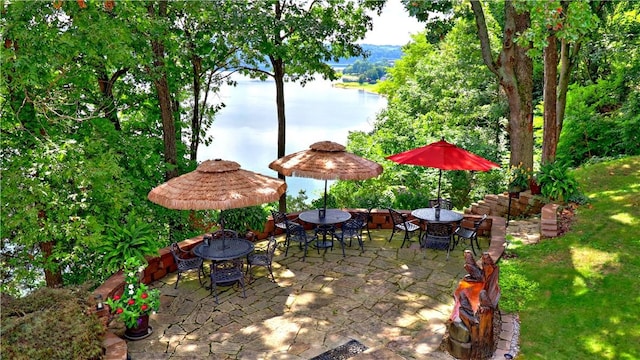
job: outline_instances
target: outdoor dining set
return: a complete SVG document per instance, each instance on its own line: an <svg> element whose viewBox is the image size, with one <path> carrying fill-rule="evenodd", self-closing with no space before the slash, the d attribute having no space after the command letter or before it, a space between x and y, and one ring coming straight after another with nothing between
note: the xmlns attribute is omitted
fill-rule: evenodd
<svg viewBox="0 0 640 360"><path fill-rule="evenodd" d="M301 212L292 218L287 214L272 210L274 233L269 237L264 251L256 252L254 243L239 236L234 230L222 229L204 235L202 242L190 251L182 250L175 242L171 247L171 252L178 267L178 277L175 285L176 289L184 271L197 271L200 284L204 285L209 280L207 287L218 303L218 286L226 287L238 284L242 290L243 297L245 297L245 283L247 274L251 283L253 277L252 268L258 266L266 267L270 281L276 282L272 266L274 256L279 244L275 236L275 229L281 229L284 238L283 247L285 257L289 255L291 243L302 252L302 261L305 261L310 248L317 250L318 254L322 251L333 250L335 244L340 244L342 256L346 257L345 247L353 247L353 240L357 240L357 247L362 254L365 250L364 239L371 236L369 231L370 211L351 212L339 209L316 209ZM450 252L463 242L475 252L480 249L477 236L479 228L487 215L474 222L473 227L462 226L463 214L439 206L447 201L443 199L434 203L434 207L416 209L411 212L413 218L409 220L407 214L391 209L387 210L394 226L387 242L392 242L395 233L403 233L402 247L417 239L421 249L447 250L447 260Z"/></svg>
<svg viewBox="0 0 640 360"><path fill-rule="evenodd" d="M285 176L309 177L325 181L324 207L302 212L293 220L284 212L272 211L274 225L284 233L285 256L288 256L292 242L303 252L301 261L305 261L310 247L325 253L336 244L341 245L342 255L346 257L345 247L348 239L350 247L355 237L361 253L365 251L363 235L369 228L372 212L350 212L339 209L328 209L326 201L326 180L366 180L380 175L383 170L380 164L345 151L345 146L329 141L321 141L311 145L309 149L290 154L270 163L270 168ZM188 210L223 210L257 205L278 200L285 193L287 185L283 180L240 169L240 165L236 162L217 159L202 162L196 170L170 180L151 190L148 197L151 201L171 209ZM217 287L240 284L244 295L245 277L255 265L266 267L272 280L275 281L271 265L278 244L274 233L270 236L265 253L256 253L253 242L238 236L233 230L224 229L224 219L220 219L220 229L203 237L203 242L190 251L182 250L175 242L170 248L178 268L177 287L183 272L194 270L198 272L199 282L203 284L202 277L210 279L209 288L218 302ZM440 198L440 179L437 199L430 201L430 207L412 210L410 220L407 215L391 208L387 209L393 225L389 243L396 233L403 233L402 248L417 236L421 247L446 250L448 255L460 241L467 241L475 254L478 247L477 230L486 217L475 222L473 227L461 227L462 214L453 211L451 201ZM486 171L499 165L441 140L429 145L387 157L397 163L435 167L441 170L471 170ZM206 261L210 262L208 275L204 265Z"/></svg>

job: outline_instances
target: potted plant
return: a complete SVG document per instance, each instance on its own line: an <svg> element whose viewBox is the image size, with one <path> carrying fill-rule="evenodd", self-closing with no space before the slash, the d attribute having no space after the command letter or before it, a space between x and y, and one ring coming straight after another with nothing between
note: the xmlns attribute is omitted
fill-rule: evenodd
<svg viewBox="0 0 640 360"><path fill-rule="evenodd" d="M152 329L149 325L149 314L158 310L160 303L160 292L156 289L150 289L143 283L140 280L142 272L145 268L143 262L137 257L130 257L125 261L123 270L125 278L125 284L123 294L115 296L106 300L106 304L110 306L111 312L115 314L124 322L126 329L124 336L130 340L138 340L146 337L151 334Z"/></svg>
<svg viewBox="0 0 640 360"><path fill-rule="evenodd" d="M529 186L529 181L531 177L531 169L523 167L522 162L517 166L510 166L509 172L509 176L508 191L511 197L519 197L519 192L526 190Z"/></svg>
<svg viewBox="0 0 640 360"><path fill-rule="evenodd" d="M529 188L531 192L532 195L540 195L541 193L541 186L539 182L537 173L533 173L530 178L529 181Z"/></svg>

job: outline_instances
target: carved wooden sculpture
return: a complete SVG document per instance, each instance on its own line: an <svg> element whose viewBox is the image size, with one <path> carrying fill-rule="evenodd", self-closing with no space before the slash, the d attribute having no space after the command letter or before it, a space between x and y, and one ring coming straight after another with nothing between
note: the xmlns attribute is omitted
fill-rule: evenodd
<svg viewBox="0 0 640 360"><path fill-rule="evenodd" d="M482 255L482 267L478 266L470 250L465 250L465 268L468 273L461 281L454 294L455 303L451 318L452 322L462 322L469 332L470 336L470 347L466 345L457 343L455 339L450 339L449 346L451 354L459 358L468 359L487 359L493 356L494 335L493 330L493 316L497 308L500 296L499 281L499 269L487 252Z"/></svg>

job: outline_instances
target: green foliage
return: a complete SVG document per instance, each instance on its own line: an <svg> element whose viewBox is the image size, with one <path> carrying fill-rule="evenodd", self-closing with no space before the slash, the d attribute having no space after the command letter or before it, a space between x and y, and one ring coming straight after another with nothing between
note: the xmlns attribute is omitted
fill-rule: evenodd
<svg viewBox="0 0 640 360"><path fill-rule="evenodd" d="M268 210L263 206L251 206L242 208L230 209L221 211L220 217L224 222L224 227L236 231L240 234L245 234L248 230L263 231L266 220L268 218L269 214Z"/></svg>
<svg viewBox="0 0 640 360"><path fill-rule="evenodd" d="M395 197L391 207L398 209L412 209L428 207L428 201L431 197L423 192L419 190L412 190L405 188L399 188L394 191Z"/></svg>
<svg viewBox="0 0 640 360"><path fill-rule="evenodd" d="M136 257L128 257L123 264L123 273L125 277L125 283L122 295L116 295L112 298L107 299L105 302L109 307L113 313L117 315L124 323L127 327L132 328L136 327L141 316L149 314L158 310L160 306L160 293L158 289L149 289L146 284L139 282L147 262Z"/></svg>
<svg viewBox="0 0 640 360"><path fill-rule="evenodd" d="M640 91L636 90L626 89L621 76L614 81L602 80L597 84L581 87L573 86L568 94L567 111L564 128L558 146L558 158L575 166L583 163L591 157L602 157L620 154L636 155L640 153L640 149L637 145L640 138L636 131L630 130L640 127L640 115L637 111L640 100ZM630 109L635 107L635 111Z"/></svg>
<svg viewBox="0 0 640 360"><path fill-rule="evenodd" d="M356 60L353 64L346 67L343 71L344 74L357 75L365 81L374 82L382 78L386 73L388 66L386 62L371 63L365 60Z"/></svg>
<svg viewBox="0 0 640 360"><path fill-rule="evenodd" d="M107 230L105 236L96 249L102 256L102 268L106 276L108 276L120 270L123 264L130 259L136 259L139 261L145 261L145 256L157 255L159 249L164 246L159 236L149 224L139 219L138 220L133 212L125 224L114 222L106 226Z"/></svg>
<svg viewBox="0 0 640 360"><path fill-rule="evenodd" d="M287 194L287 212L296 212L303 211L309 208L308 197L305 190L301 189L296 197Z"/></svg>
<svg viewBox="0 0 640 360"><path fill-rule="evenodd" d="M82 289L58 289L42 288L25 297L11 300L3 296L2 311L2 342L0 342L0 352L4 358L17 359L75 359L79 360L98 359L102 356L102 339L105 329L100 319L94 314L88 315L88 311L93 305L88 302L91 297L90 293Z"/></svg>
<svg viewBox="0 0 640 360"><path fill-rule="evenodd" d="M521 12L527 12L530 14L531 22L529 29L519 36L517 40L520 43L525 45L532 44L533 48L530 51L533 56L539 55L543 49L547 46L547 38L552 31L558 39L564 40L570 43L574 43L595 29L599 23L599 19L592 10L588 1L572 1L564 2L557 0L551 1L518 1L514 2L515 8Z"/></svg>
<svg viewBox="0 0 640 360"><path fill-rule="evenodd" d="M508 187L509 191L513 191L518 192L523 191L529 188L529 181L532 177L532 168L525 168L521 162L518 166L510 166L509 173L508 183Z"/></svg>
<svg viewBox="0 0 640 360"><path fill-rule="evenodd" d="M329 208L334 208L338 207L338 204L334 195L329 192L326 195L326 207ZM324 208L325 204L325 197L323 193L323 196L313 200L311 203L311 207L314 208L321 209L319 208Z"/></svg>
<svg viewBox="0 0 640 360"><path fill-rule="evenodd" d="M559 161L545 164L542 166L538 175L538 181L541 187L541 194L546 197L552 200L564 201L565 202L579 194L578 182L565 164Z"/></svg>

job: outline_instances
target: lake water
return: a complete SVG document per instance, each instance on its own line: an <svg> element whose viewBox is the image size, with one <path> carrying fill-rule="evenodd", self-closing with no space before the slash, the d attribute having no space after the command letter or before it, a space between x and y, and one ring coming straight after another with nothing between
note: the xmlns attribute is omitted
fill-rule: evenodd
<svg viewBox="0 0 640 360"><path fill-rule="evenodd" d="M225 86L220 93L221 100L227 105L218 114L208 134L213 136L214 140L209 146L201 145L198 155L198 161L218 158L238 162L242 168L277 178L277 173L268 168L268 164L277 158L277 117L275 84L273 80L263 81L237 76L237 87ZM286 154L308 149L310 145L318 141L329 140L345 145L350 131L371 131L377 113L386 106L386 99L378 95L365 92L360 90L335 88L330 81L320 79L309 83L303 87L296 83L285 83L286 141ZM296 196L301 189L305 190L310 200L321 197L324 187L324 181L304 178L287 177L288 195Z"/></svg>

